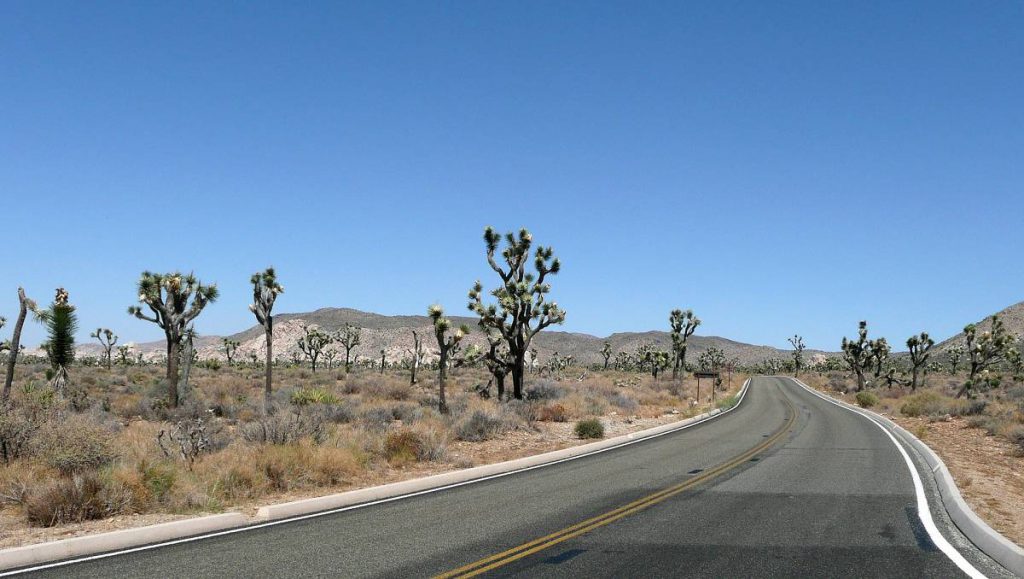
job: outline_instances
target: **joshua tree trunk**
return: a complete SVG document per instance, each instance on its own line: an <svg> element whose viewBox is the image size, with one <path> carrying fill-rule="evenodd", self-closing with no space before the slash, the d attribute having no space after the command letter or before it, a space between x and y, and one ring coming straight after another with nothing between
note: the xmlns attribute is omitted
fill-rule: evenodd
<svg viewBox="0 0 1024 579"><path fill-rule="evenodd" d="M19 315L13 330L11 342L6 375L2 393L2 402L6 404L9 400L15 370L15 366L20 348L20 337L29 307L30 301L26 296L23 288L19 287L18 294L20 305Z"/></svg>
<svg viewBox="0 0 1024 579"><path fill-rule="evenodd" d="M499 402L504 400L505 394L505 374L503 373L494 375L497 391L497 397Z"/></svg>
<svg viewBox="0 0 1024 579"><path fill-rule="evenodd" d="M265 388L264 397L265 409L269 411L271 403L272 393L272 379L273 341L273 327L272 318L268 318L267 323L265 326L266 350L265 369Z"/></svg>
<svg viewBox="0 0 1024 579"><path fill-rule="evenodd" d="M168 384L169 405L173 408L177 407L179 402L178 392L178 388L180 345L180 338L169 333L166 333L167 345L167 365L166 380Z"/></svg>
<svg viewBox="0 0 1024 579"><path fill-rule="evenodd" d="M446 402L445 391L447 374L448 356L447 349L442 348L440 353L439 370L439 412L446 415L449 411Z"/></svg>
<svg viewBox="0 0 1024 579"><path fill-rule="evenodd" d="M513 384L513 397L518 400L523 400L524 372L524 357L521 353L516 356L516 362L511 369Z"/></svg>

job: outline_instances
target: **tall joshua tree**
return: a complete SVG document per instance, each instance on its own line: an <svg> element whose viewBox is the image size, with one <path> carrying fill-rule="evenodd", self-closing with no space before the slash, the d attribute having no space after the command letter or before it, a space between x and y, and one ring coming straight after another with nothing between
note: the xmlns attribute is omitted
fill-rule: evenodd
<svg viewBox="0 0 1024 579"><path fill-rule="evenodd" d="M414 347L411 352L412 358L411 368L410 385L414 385L417 384L417 374L419 367L423 360L425 354L422 340L417 332L413 330Z"/></svg>
<svg viewBox="0 0 1024 579"><path fill-rule="evenodd" d="M54 301L48 309L36 311L36 317L46 326L48 338L43 347L49 359L53 372L52 386L56 392L63 393L69 379L68 370L75 360L75 343L74 334L77 330L77 317L75 313L75 307L69 303L69 293L63 288L57 288Z"/></svg>
<svg viewBox="0 0 1024 579"><path fill-rule="evenodd" d="M89 336L98 340L103 350L103 355L108 371L112 366L112 350L117 343L118 337L112 330L103 328L99 328Z"/></svg>
<svg viewBox="0 0 1024 579"><path fill-rule="evenodd" d="M221 348L225 355L228 366L233 366L234 362L234 357L237 351L240 346L240 342L229 338L222 338L222 344Z"/></svg>
<svg viewBox="0 0 1024 579"><path fill-rule="evenodd" d="M551 286L546 280L549 275L556 275L560 270L560 261L554 257L552 247L538 246L534 254L534 267L536 274L526 271L533 239L531 233L522 228L517 236L510 232L505 236L506 246L501 254L503 266L494 258L502 238L492 227L486 227L484 233L484 238L488 263L501 280L501 284L489 294L497 300L497 304L483 304L483 284L478 280L468 294L469 299L468 308L479 316L479 324L486 332L494 331L505 341L512 364L513 396L517 399L523 399L525 360L533 338L547 326L564 323L565 313L556 303L546 301Z"/></svg>
<svg viewBox="0 0 1024 579"><path fill-rule="evenodd" d="M441 414L448 414L448 409L445 396L446 381L449 358L460 342L469 332L469 328L463 324L453 332L449 333L452 324L450 320L444 316L444 312L442 306L436 304L428 307L428 315L432 321L440 355L439 364L439 398L438 409Z"/></svg>
<svg viewBox="0 0 1024 579"><path fill-rule="evenodd" d="M184 275L179 272L161 274L144 271L141 276L138 285L139 302L148 307L153 315L147 315L140 306L129 306L128 313L140 319L157 324L164 331L167 344L167 364L166 379L168 390L168 402L171 407L177 407L179 402L178 391L179 365L181 342L186 330L208 304L215 302L219 294L216 284L206 285L202 283L192 274Z"/></svg>
<svg viewBox="0 0 1024 579"><path fill-rule="evenodd" d="M302 326L304 334L297 342L299 349L306 357L310 361L312 372L316 373L318 360L323 351L333 341L333 337L317 328L316 326Z"/></svg>
<svg viewBox="0 0 1024 579"><path fill-rule="evenodd" d="M692 310L674 309L670 314L670 320L673 357L673 367L672 378L677 379L681 371L686 372L686 356L689 338L701 323L700 319L695 317Z"/></svg>
<svg viewBox="0 0 1024 579"><path fill-rule="evenodd" d="M803 365L803 354L805 347L802 336L795 335L788 339L793 348L792 354L794 365L794 376L799 378L799 373Z"/></svg>
<svg viewBox="0 0 1024 579"><path fill-rule="evenodd" d="M250 280L253 287L253 303L248 307L264 330L266 344L265 359L265 385L264 396L265 408L269 408L271 402L273 375L273 317L272 312L277 296L285 292L283 286L277 282L276 273L273 267L269 267L264 271L253 274Z"/></svg>
<svg viewBox="0 0 1024 579"><path fill-rule="evenodd" d="M601 354L604 359L603 369L607 370L609 365L610 359L613 354L612 348L610 342L606 341L603 345L601 352Z"/></svg>
<svg viewBox="0 0 1024 579"><path fill-rule="evenodd" d="M889 359L891 348L887 341L883 336L875 340L870 340L868 344L871 360L871 364L874 368L874 378L879 378L882 374L885 364Z"/></svg>
<svg viewBox="0 0 1024 579"><path fill-rule="evenodd" d="M36 305L34 301L27 298L23 288L19 287L18 294L20 307L19 314L14 327L12 337L9 343L9 349L5 380L2 392L2 402L6 404L9 400L17 358L20 352L20 340L21 334L28 311L36 311Z"/></svg>
<svg viewBox="0 0 1024 579"><path fill-rule="evenodd" d="M969 364L969 378L958 392L957 398L961 397L966 394L973 395L974 388L978 386L982 376L988 369L1005 361L1013 346L1014 338L1005 328L1002 321L996 316L992 316L992 323L989 331L983 332L978 336L976 324L970 324L964 328L965 340L964 344Z"/></svg>
<svg viewBox="0 0 1024 579"><path fill-rule="evenodd" d="M922 332L918 335L912 336L906 342L909 352L912 366L911 381L912 390L916 390L920 370L926 365L930 356L930 351L935 343L926 332Z"/></svg>
<svg viewBox="0 0 1024 579"><path fill-rule="evenodd" d="M950 374L955 375L958 367L963 357L965 351L963 345L952 345L947 351L947 356L950 366Z"/></svg>
<svg viewBox="0 0 1024 579"><path fill-rule="evenodd" d="M857 378L857 392L863 391L865 385L865 373L871 368L873 360L871 342L867 338L868 332L866 320L859 323L858 337L856 341L843 338L841 345L844 361Z"/></svg>
<svg viewBox="0 0 1024 579"><path fill-rule="evenodd" d="M351 371L353 360L351 356L351 351L361 343L361 328L346 323L343 329L335 334L334 340L342 345L345 350L345 369L346 373Z"/></svg>

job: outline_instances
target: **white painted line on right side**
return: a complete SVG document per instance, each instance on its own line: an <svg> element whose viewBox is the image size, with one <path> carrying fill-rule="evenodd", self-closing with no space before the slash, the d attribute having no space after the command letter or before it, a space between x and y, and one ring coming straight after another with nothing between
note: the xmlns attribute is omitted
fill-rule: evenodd
<svg viewBox="0 0 1024 579"><path fill-rule="evenodd" d="M959 568L969 576L975 579L986 579L985 575L971 564L958 550L950 544L937 528L931 515L921 478L908 453L889 430L868 415L843 405L814 390L796 378L789 378L802 387L823 400L841 408L863 417L882 430L901 454L911 475L915 491L918 515L932 542Z"/></svg>

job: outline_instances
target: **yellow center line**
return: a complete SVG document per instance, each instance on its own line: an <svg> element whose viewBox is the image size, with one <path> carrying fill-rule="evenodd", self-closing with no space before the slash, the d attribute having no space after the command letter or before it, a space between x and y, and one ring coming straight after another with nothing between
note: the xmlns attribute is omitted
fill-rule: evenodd
<svg viewBox="0 0 1024 579"><path fill-rule="evenodd" d="M769 438L753 448L730 460L681 483L669 487L610 511L575 524L558 531L436 576L435 579L446 579L454 577L472 577L502 566L608 524L665 500L701 483L716 477L738 466L773 445L786 434L795 421L796 415L795 408L785 395L784 400L787 406L787 417L784 425Z"/></svg>

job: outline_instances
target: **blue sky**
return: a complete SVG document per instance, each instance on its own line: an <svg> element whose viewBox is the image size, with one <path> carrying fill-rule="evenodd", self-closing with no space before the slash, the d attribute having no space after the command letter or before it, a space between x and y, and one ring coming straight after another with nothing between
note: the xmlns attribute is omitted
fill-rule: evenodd
<svg viewBox="0 0 1024 579"><path fill-rule="evenodd" d="M67 287L79 311L83 336L98 325L112 328L126 341L160 338L158 328L127 316L139 271L184 269L220 286L222 297L196 323L200 334L229 333L250 326L248 275L275 264L287 290L278 303L280 313L340 305L389 314L420 313L435 300L455 314L465 312L465 293L478 276L489 282L480 235L485 224L504 230L526 226L564 261L551 295L569 312L565 330L599 334L666 327L669 309L692 307L705 322L702 333L779 346L796 331L813 347L832 349L866 317L873 332L898 342L923 329L944 338L978 318L1024 299L1021 255L1024 207L1024 2L752 2L658 3L502 2L308 3L3 2L0 6L0 220L6 258L0 261L0 315L15 316L19 283L43 303L58 285ZM27 342L38 343L43 332L31 323Z"/></svg>

